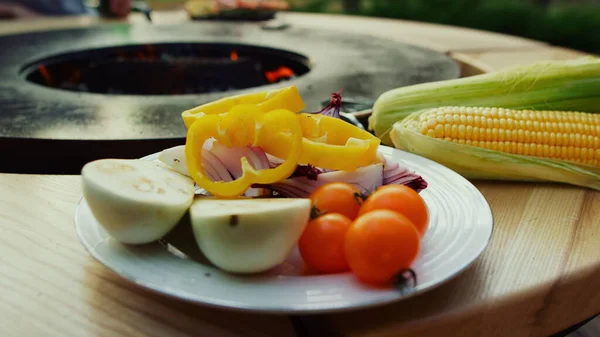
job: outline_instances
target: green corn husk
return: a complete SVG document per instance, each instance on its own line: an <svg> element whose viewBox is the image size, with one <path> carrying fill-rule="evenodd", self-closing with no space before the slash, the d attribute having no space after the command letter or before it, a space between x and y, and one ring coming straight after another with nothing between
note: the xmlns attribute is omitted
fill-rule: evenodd
<svg viewBox="0 0 600 337"><path fill-rule="evenodd" d="M419 155L432 160L453 170L468 179L535 182L552 182L563 183L600 190L600 168L560 160L512 154L469 145L464 145L423 135L418 131L421 124L420 116L429 109L412 113L401 121L394 124L389 134L394 146L399 149Z"/></svg>
<svg viewBox="0 0 600 337"><path fill-rule="evenodd" d="M394 123L400 121L413 112L424 109L442 106L461 106L470 107L481 106L538 110L565 110L587 112L600 112L600 58L591 56L565 61L543 61L528 65L517 66L496 72L458 79L426 83L394 89L382 94L377 100L373 108L373 112L369 119L369 129L387 145L392 145L389 133Z"/></svg>

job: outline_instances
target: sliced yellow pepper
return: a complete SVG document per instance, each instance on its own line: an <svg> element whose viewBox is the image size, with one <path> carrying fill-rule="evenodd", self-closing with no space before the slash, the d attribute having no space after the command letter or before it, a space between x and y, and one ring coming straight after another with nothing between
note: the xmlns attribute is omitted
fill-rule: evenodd
<svg viewBox="0 0 600 337"><path fill-rule="evenodd" d="M197 185L215 196L224 198L241 196L253 184L271 184L288 178L294 171L301 154L302 144L302 130L297 115L288 110L282 109L265 112L255 105L248 104L234 106L228 113L205 115L198 118L193 122L188 130L185 149L190 174ZM213 137L218 142L229 147L259 146L265 152L285 160L282 164L274 168L255 170L245 157L241 158L242 176L230 182L213 181L206 175L202 159L202 149L205 141Z"/></svg>
<svg viewBox="0 0 600 337"><path fill-rule="evenodd" d="M196 119L204 115L225 113L234 107L241 104L250 104L258 106L262 111L267 112L277 109L285 109L294 112L299 112L306 107L296 86L290 86L280 89L251 93L227 97L205 104L187 110L182 113L182 118L187 129Z"/></svg>
<svg viewBox="0 0 600 337"><path fill-rule="evenodd" d="M380 144L380 139L370 133L340 119L333 117L316 114L301 113L297 114L302 130L303 137L301 154L298 164L303 165L310 165L326 169L351 171L363 166L368 166L380 160L377 155L377 150Z"/></svg>

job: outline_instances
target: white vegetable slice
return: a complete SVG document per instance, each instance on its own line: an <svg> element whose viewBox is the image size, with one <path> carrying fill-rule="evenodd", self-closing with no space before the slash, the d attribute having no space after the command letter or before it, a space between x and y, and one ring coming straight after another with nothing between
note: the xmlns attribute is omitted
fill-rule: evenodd
<svg viewBox="0 0 600 337"><path fill-rule="evenodd" d="M187 211L193 200L194 194L194 184L192 180L159 163L150 161L122 159L104 159L91 162L85 165L82 170L83 195L96 219L109 234L120 242L130 244L141 244L156 241L169 232L179 221Z"/></svg>
<svg viewBox="0 0 600 337"><path fill-rule="evenodd" d="M175 170L180 173L186 176L190 176L188 169L187 163L187 159L185 153L185 145L181 145L170 148L164 150L159 154L158 159L162 162L168 165Z"/></svg>
<svg viewBox="0 0 600 337"><path fill-rule="evenodd" d="M297 198L283 199L222 199L203 198L195 200L190 209L191 222L198 246L207 258L218 267L228 272L237 273L257 273L265 271L283 263L299 239L309 219L311 206L310 200Z"/></svg>

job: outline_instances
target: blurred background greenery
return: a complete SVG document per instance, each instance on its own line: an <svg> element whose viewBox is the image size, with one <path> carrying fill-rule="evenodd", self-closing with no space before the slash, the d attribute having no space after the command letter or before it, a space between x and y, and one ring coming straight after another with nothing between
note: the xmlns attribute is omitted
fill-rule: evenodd
<svg viewBox="0 0 600 337"><path fill-rule="evenodd" d="M435 0L289 0L293 11L328 13L338 13L403 19L467 27L526 37L556 45L597 54L600 54L600 0Z"/></svg>

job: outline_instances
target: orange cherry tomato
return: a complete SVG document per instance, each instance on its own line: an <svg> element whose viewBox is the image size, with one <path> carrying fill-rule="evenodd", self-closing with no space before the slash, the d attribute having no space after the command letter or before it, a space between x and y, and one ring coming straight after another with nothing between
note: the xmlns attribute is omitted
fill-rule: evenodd
<svg viewBox="0 0 600 337"><path fill-rule="evenodd" d="M396 185L387 185L380 187L367 198L362 205L359 212L359 216L378 209L387 209L395 211L404 215L415 225L420 236L423 237L427 231L429 220L429 213L425 202L418 192L407 186L398 184Z"/></svg>
<svg viewBox="0 0 600 337"><path fill-rule="evenodd" d="M409 219L402 214L389 210L375 210L358 217L347 232L345 243L345 253L350 269L361 281L372 284L382 284L390 282L396 274L410 267L416 258L420 248L420 237L415 227Z"/></svg>
<svg viewBox="0 0 600 337"><path fill-rule="evenodd" d="M335 182L325 184L317 188L311 193L309 197L318 214L331 213L338 213L344 215L352 220L356 218L357 216L363 200L362 194L358 187L349 183L339 182Z"/></svg>
<svg viewBox="0 0 600 337"><path fill-rule="evenodd" d="M346 234L353 221L341 214L333 213L328 213L313 220L308 223L298 243L300 253L305 263L316 271L322 273L334 273L343 272L349 270L345 255L344 245Z"/></svg>

